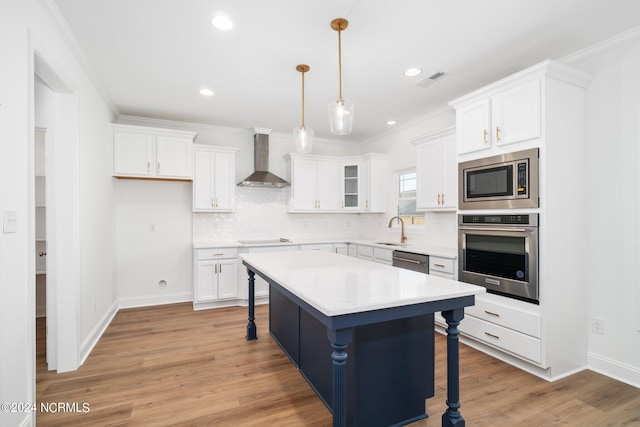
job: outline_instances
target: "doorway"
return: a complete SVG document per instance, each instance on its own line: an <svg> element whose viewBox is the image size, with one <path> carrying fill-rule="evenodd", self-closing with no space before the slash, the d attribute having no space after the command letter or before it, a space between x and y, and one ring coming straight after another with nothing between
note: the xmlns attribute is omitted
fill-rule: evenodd
<svg viewBox="0 0 640 427"><path fill-rule="evenodd" d="M36 317L36 371L47 367L46 336L46 327L47 279L46 275L47 269L46 257L47 253L46 218L46 162L45 150L46 128L36 128L34 132L34 166L35 174L34 179L35 189L34 193L35 197L35 267L36 305L35 309Z"/></svg>

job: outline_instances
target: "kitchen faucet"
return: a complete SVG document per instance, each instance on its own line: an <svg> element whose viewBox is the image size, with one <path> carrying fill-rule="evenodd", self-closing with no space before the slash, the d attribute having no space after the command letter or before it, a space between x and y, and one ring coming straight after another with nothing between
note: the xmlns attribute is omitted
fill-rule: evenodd
<svg viewBox="0 0 640 427"><path fill-rule="evenodd" d="M401 225L401 244L403 244L406 242L407 238L404 231L404 223L403 219L399 216L395 216L390 219L388 226L390 228L392 227L392 223L394 219L398 219L398 223L399 221Z"/></svg>

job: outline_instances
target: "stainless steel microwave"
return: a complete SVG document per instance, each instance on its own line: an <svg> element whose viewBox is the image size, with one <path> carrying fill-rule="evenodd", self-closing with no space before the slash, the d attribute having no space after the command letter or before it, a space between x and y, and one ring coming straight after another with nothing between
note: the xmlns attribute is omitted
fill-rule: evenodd
<svg viewBox="0 0 640 427"><path fill-rule="evenodd" d="M459 163L459 210L484 209L537 208L539 204L538 185L538 171L539 149L535 148Z"/></svg>

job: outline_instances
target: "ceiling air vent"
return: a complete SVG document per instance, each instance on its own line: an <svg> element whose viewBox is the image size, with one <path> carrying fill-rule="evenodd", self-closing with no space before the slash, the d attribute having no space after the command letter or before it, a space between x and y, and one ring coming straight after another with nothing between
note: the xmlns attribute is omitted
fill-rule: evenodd
<svg viewBox="0 0 640 427"><path fill-rule="evenodd" d="M426 78L415 83L416 86L422 87L426 87L445 76L447 73L440 71L439 71Z"/></svg>

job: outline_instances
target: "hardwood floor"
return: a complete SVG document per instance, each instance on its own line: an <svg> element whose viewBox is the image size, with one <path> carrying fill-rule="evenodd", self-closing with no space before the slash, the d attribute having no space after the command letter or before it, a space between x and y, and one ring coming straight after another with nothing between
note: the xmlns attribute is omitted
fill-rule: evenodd
<svg viewBox="0 0 640 427"><path fill-rule="evenodd" d="M45 361L45 320L37 319L37 402L67 404L72 411L37 412L37 426L208 426L331 426L331 415L268 334L268 306L258 306L256 312L259 340L249 342L245 340L247 309L238 307L194 312L190 303L122 310L119 312L83 366L75 372L58 374L47 371ZM551 384L462 344L460 370L462 414L469 426L640 426L640 390L590 371L585 371ZM436 333L436 395L425 403L430 417L411 426L440 426L446 398L446 344L443 337Z"/></svg>

